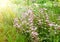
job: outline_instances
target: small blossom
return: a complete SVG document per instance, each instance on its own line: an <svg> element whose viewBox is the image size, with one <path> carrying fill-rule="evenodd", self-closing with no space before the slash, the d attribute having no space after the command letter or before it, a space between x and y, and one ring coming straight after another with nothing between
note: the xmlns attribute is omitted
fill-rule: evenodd
<svg viewBox="0 0 60 42"><path fill-rule="evenodd" d="M28 11L28 15L29 13L32 14L32 10L30 8Z"/></svg>
<svg viewBox="0 0 60 42"><path fill-rule="evenodd" d="M24 20L23 22L22 20L22 24L26 23L28 22Z"/></svg>
<svg viewBox="0 0 60 42"><path fill-rule="evenodd" d="M29 30L26 31L27 33L31 31Z"/></svg>
<svg viewBox="0 0 60 42"><path fill-rule="evenodd" d="M53 28L56 30L57 28L58 27Z"/></svg>
<svg viewBox="0 0 60 42"><path fill-rule="evenodd" d="M38 33L34 31L31 33L33 37L35 37L39 34Z"/></svg>
<svg viewBox="0 0 60 42"><path fill-rule="evenodd" d="M47 10L47 8L42 8L45 10Z"/></svg>
<svg viewBox="0 0 60 42"><path fill-rule="evenodd" d="M14 26L18 26L18 23L15 23Z"/></svg>
<svg viewBox="0 0 60 42"><path fill-rule="evenodd" d="M18 18L14 18L14 22L18 22Z"/></svg>
<svg viewBox="0 0 60 42"><path fill-rule="evenodd" d="M33 26L33 23L30 23L29 26Z"/></svg>
<svg viewBox="0 0 60 42"><path fill-rule="evenodd" d="M38 20L38 25L41 25L42 23L42 21L40 20Z"/></svg>
<svg viewBox="0 0 60 42"><path fill-rule="evenodd" d="M30 17L28 20L31 24L33 21Z"/></svg>
<svg viewBox="0 0 60 42"><path fill-rule="evenodd" d="M47 25L51 26L55 26L54 25L53 23L51 23Z"/></svg>
<svg viewBox="0 0 60 42"><path fill-rule="evenodd" d="M53 25L56 27L59 25L57 24Z"/></svg>
<svg viewBox="0 0 60 42"><path fill-rule="evenodd" d="M39 7L39 4L35 3L33 4L37 7Z"/></svg>
<svg viewBox="0 0 60 42"><path fill-rule="evenodd" d="M47 19L44 21L49 22L49 20Z"/></svg>
<svg viewBox="0 0 60 42"><path fill-rule="evenodd" d="M40 9L40 12L43 13L45 11L42 9Z"/></svg>
<svg viewBox="0 0 60 42"><path fill-rule="evenodd" d="M29 29L36 31L34 30L37 30L37 28L35 27L33 27Z"/></svg>
<svg viewBox="0 0 60 42"><path fill-rule="evenodd" d="M59 25L57 29L60 30L60 26Z"/></svg>
<svg viewBox="0 0 60 42"><path fill-rule="evenodd" d="M20 28L20 25L17 25L18 28Z"/></svg>

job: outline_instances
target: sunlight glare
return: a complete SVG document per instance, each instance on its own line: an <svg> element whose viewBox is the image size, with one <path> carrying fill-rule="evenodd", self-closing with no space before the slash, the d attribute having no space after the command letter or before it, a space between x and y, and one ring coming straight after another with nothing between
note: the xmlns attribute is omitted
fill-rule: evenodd
<svg viewBox="0 0 60 42"><path fill-rule="evenodd" d="M1 0L0 3L0 7L4 8L5 7L6 7L9 1L10 0Z"/></svg>

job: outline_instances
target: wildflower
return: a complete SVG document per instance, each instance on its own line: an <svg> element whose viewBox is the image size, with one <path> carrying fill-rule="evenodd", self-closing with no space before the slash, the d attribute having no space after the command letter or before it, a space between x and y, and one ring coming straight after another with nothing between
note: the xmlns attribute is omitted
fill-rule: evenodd
<svg viewBox="0 0 60 42"><path fill-rule="evenodd" d="M38 36L38 33L34 31L30 34L34 37Z"/></svg>
<svg viewBox="0 0 60 42"><path fill-rule="evenodd" d="M22 18L24 18L28 16L28 14L29 13L25 12L23 13L22 14Z"/></svg>
<svg viewBox="0 0 60 42"><path fill-rule="evenodd" d="M44 21L49 22L49 20L47 19Z"/></svg>
<svg viewBox="0 0 60 42"><path fill-rule="evenodd" d="M40 11L42 13L45 11L41 8Z"/></svg>
<svg viewBox="0 0 60 42"><path fill-rule="evenodd" d="M53 28L56 30L57 28L58 27Z"/></svg>
<svg viewBox="0 0 60 42"><path fill-rule="evenodd" d="M18 28L20 28L20 25L17 25Z"/></svg>
<svg viewBox="0 0 60 42"><path fill-rule="evenodd" d="M34 3L35 6L38 7L39 7L39 4Z"/></svg>
<svg viewBox="0 0 60 42"><path fill-rule="evenodd" d="M25 31L28 33L31 31L29 30Z"/></svg>
<svg viewBox="0 0 60 42"><path fill-rule="evenodd" d="M38 25L41 25L42 23L42 21L40 20L38 20Z"/></svg>
<svg viewBox="0 0 60 42"><path fill-rule="evenodd" d="M56 27L59 25L57 24L53 25Z"/></svg>
<svg viewBox="0 0 60 42"><path fill-rule="evenodd" d="M60 26L59 25L57 29L60 30Z"/></svg>
<svg viewBox="0 0 60 42"><path fill-rule="evenodd" d="M18 26L18 23L15 23L14 26Z"/></svg>
<svg viewBox="0 0 60 42"><path fill-rule="evenodd" d="M33 26L33 22L32 24L31 22L29 26Z"/></svg>
<svg viewBox="0 0 60 42"><path fill-rule="evenodd" d="M55 26L54 25L53 23L51 23L47 25L51 26Z"/></svg>
<svg viewBox="0 0 60 42"><path fill-rule="evenodd" d="M28 20L31 24L33 21L30 17Z"/></svg>
<svg viewBox="0 0 60 42"><path fill-rule="evenodd" d="M14 18L14 22L18 22L18 18Z"/></svg>
<svg viewBox="0 0 60 42"><path fill-rule="evenodd" d="M47 10L47 8L42 8L45 10Z"/></svg>
<svg viewBox="0 0 60 42"><path fill-rule="evenodd" d="M30 8L27 13L30 14L32 14L32 10Z"/></svg>
<svg viewBox="0 0 60 42"><path fill-rule="evenodd" d="M21 24L27 23L25 20L21 22L23 23Z"/></svg>
<svg viewBox="0 0 60 42"><path fill-rule="evenodd" d="M27 16L28 16L28 13L27 12L23 13Z"/></svg>
<svg viewBox="0 0 60 42"><path fill-rule="evenodd" d="M49 17L46 12L45 17L48 21Z"/></svg>
<svg viewBox="0 0 60 42"><path fill-rule="evenodd" d="M34 30L37 30L37 27L33 27L29 29L36 31Z"/></svg>

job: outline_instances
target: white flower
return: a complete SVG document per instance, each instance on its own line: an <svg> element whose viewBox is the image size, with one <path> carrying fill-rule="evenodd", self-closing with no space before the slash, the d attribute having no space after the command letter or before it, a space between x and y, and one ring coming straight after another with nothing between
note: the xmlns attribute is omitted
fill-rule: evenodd
<svg viewBox="0 0 60 42"><path fill-rule="evenodd" d="M19 24L17 23L13 24L17 26Z"/></svg>
<svg viewBox="0 0 60 42"><path fill-rule="evenodd" d="M17 25L18 28L20 28L20 25Z"/></svg>

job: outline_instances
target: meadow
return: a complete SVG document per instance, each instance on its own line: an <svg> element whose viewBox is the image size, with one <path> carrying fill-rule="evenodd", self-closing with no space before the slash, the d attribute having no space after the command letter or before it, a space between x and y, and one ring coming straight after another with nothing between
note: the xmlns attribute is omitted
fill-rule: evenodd
<svg viewBox="0 0 60 42"><path fill-rule="evenodd" d="M60 0L0 0L0 42L60 42Z"/></svg>

